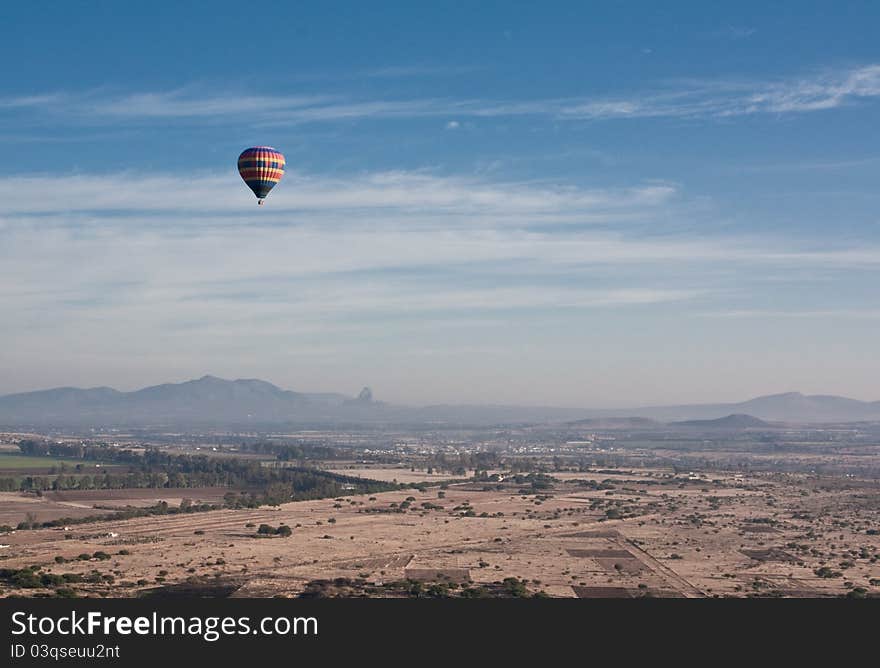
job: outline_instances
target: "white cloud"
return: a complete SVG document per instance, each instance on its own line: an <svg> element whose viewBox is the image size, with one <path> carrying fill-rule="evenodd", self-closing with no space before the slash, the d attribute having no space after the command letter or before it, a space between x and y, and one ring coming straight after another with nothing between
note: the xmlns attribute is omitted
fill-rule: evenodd
<svg viewBox="0 0 880 668"><path fill-rule="evenodd" d="M497 182L468 177L442 176L416 171L389 171L353 175L347 178L318 176L290 170L259 212L263 221L284 213L289 221L290 213L352 211L351 216L386 216L388 211L400 210L412 215L442 217L448 222L453 216L468 216L470 221L486 217L495 225L502 216L513 222L523 222L524 215L531 223L572 221L589 222L591 218L630 214L671 201L678 194L675 185L658 183L615 189L587 189L527 182ZM255 215L255 200L234 171L224 173L161 175L129 173L10 177L0 179L0 201L4 201L3 216L8 220L15 215L139 212L183 212L213 216L217 219Z"/></svg>
<svg viewBox="0 0 880 668"><path fill-rule="evenodd" d="M347 318L369 319L378 316L406 318L449 312L468 313L468 323L476 312L546 309L632 308L694 299L704 290L630 277L605 283L588 280L570 283L582 267L705 257L713 252L702 244L673 241L635 242L610 231L585 233L580 225L569 234L539 231L543 222L596 222L604 225L630 217L643 218L673 203L678 193L672 185L654 184L615 190L596 190L531 183L496 182L470 177L440 176L425 172L387 172L360 174L347 179L291 172L261 208L234 173L219 175L115 175L110 183L100 175L0 178L0 199L9 203L0 219L0 310L18 326L0 337L0 350L22 345L23 332L37 333L48 341L63 330L65 337L90 342L107 336L106 323L131 333L132 341L198 330L226 338L242 335L258 321L265 336L301 336L345 325Z"/></svg>
<svg viewBox="0 0 880 668"><path fill-rule="evenodd" d="M630 308L703 299L739 283L736 271L719 280L717 272L726 266L754 279L756 266L781 271L821 265L844 268L880 266L880 248L799 249L789 240L780 241L664 236L649 238L628 235L626 224L612 232L622 216L645 220L669 215L677 191L666 185L610 191L556 188L541 184L512 184L420 173L387 172L361 175L350 180L299 174L263 208L256 207L247 192L229 194L236 175L190 177L126 175L114 180L112 190L98 177L83 175L52 180L52 188L40 180L0 179L0 199L23 202L15 213L0 217L0 310L22 331L49 326L77 327L89 333L109 320L127 328L227 327L231 321L274 320L299 332L317 322L384 314L403 316L451 311ZM600 227L582 226L544 231L532 222L551 220L604 222Z"/></svg>
<svg viewBox="0 0 880 668"><path fill-rule="evenodd" d="M0 99L0 110L11 111L29 109L57 118L88 124L122 123L163 119L232 121L246 116L250 123L260 125L291 125L365 119L390 119L430 117L503 117L534 116L565 120L599 120L637 118L718 118L760 114L804 113L836 108L855 101L880 97L880 63L846 69L821 71L807 76L769 80L741 80L686 81L620 97L598 96L521 100L426 98L404 99L356 99L342 95L255 95L240 91L215 92L192 86L175 90L116 94L100 91L80 93L57 93Z"/></svg>

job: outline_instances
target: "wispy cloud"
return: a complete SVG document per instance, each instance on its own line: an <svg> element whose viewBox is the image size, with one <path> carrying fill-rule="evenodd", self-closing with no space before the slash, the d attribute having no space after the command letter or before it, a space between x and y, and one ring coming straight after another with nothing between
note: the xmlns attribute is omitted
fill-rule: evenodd
<svg viewBox="0 0 880 668"><path fill-rule="evenodd" d="M770 163L744 166L738 165L736 169L744 171L754 172L829 171L862 168L880 163L880 156L869 156L871 157L835 160L809 160L785 163Z"/></svg>
<svg viewBox="0 0 880 668"><path fill-rule="evenodd" d="M626 95L514 100L431 98L359 99L339 94L287 95L256 95L241 91L218 92L191 87L170 91L112 94L102 90L80 93L57 93L0 99L0 110L8 113L28 109L61 119L83 123L130 122L166 119L221 121L246 117L249 123L260 125L290 125L358 120L445 117L466 118L521 117L544 117L556 120L604 120L642 118L727 118L747 115L805 113L833 109L862 100L880 97L880 64L868 64L853 68L822 71L803 76L770 80L740 80L684 81Z"/></svg>
<svg viewBox="0 0 880 668"><path fill-rule="evenodd" d="M693 215L693 204L675 183L648 183L620 188L588 188L542 182L492 180L484 176L443 175L425 171L384 171L332 176L291 171L261 209L235 172L162 174L134 173L55 175L0 178L0 234L47 234L51 230L69 230L74 236L101 240L118 235L163 234L200 239L218 234L229 240L257 231L286 236L286 246L297 248L319 244L299 258L296 267L337 266L332 248L341 234L363 252L354 256L376 258L379 262L336 267L340 270L412 264L525 259L532 257L565 264L639 262L751 262L777 267L866 266L880 265L880 248L872 245L817 245L808 239L721 236L702 220L699 227L677 223L654 226L651 222ZM701 218L708 211L696 209Z"/></svg>
<svg viewBox="0 0 880 668"><path fill-rule="evenodd" d="M706 312L699 314L705 317L739 319L813 319L824 320L849 319L880 319L880 309L836 309L788 310L746 309Z"/></svg>
<svg viewBox="0 0 880 668"><path fill-rule="evenodd" d="M828 71L805 77L772 81L697 81L683 84L672 90L625 99L587 102L562 108L560 113L563 117L594 119L664 117L718 118L760 114L806 113L836 108L851 102L880 96L880 63L841 71Z"/></svg>
<svg viewBox="0 0 880 668"><path fill-rule="evenodd" d="M334 98L327 96L289 96L241 95L205 96L195 95L183 90L164 93L140 93L114 98L75 101L72 106L81 113L120 117L182 118L197 117L237 116L245 114L272 114L280 111L305 110L320 106L332 104Z"/></svg>
<svg viewBox="0 0 880 668"><path fill-rule="evenodd" d="M606 229L628 219L644 219L671 205L679 194L673 185L655 184L608 190L490 181L482 178L399 171L358 174L347 178L291 173L261 209L235 175L114 175L110 189L103 174L0 179L0 199L9 203L0 218L0 308L28 327L41 327L46 315L85 327L110 316L151 328L149 312L172 328L195 321L209 328L227 320L232 310L244 318L340 319L373 315L537 309L582 309L639 306L688 300L704 293L704 288L630 277L609 282L581 276L579 267L681 260L713 253L709 245L678 240L635 241ZM540 229L547 223L577 223L569 234ZM605 231L585 232L594 223Z"/></svg>
<svg viewBox="0 0 880 668"><path fill-rule="evenodd" d="M279 214L348 211L361 217L386 216L395 210L413 216L443 217L447 225L457 216L467 216L472 221L484 219L497 223L505 217L511 222L522 222L525 217L534 224L571 221L585 223L595 220L607 221L616 216L631 216L646 208L669 202L675 198L678 190L674 184L650 183L627 188L592 189L540 183L491 181L474 177L444 176L422 171L388 171L332 177L290 171L285 175L283 186L273 192L263 220ZM183 211L216 217L239 217L254 201L252 195L239 181L236 173L204 173L167 175L127 173L10 177L0 179L0 200L4 201L3 216L59 213L142 212Z"/></svg>
<svg viewBox="0 0 880 668"><path fill-rule="evenodd" d="M218 302L240 302L243 310L286 312L293 308L340 317L362 309L400 313L457 309L597 308L606 305L634 306L690 300L739 285L742 275L722 269L740 269L756 280L756 266L775 273L820 266L844 269L880 267L880 247L809 248L792 241L667 234L650 237L630 233L630 222L669 217L681 195L671 186L653 185L617 190L594 190L493 182L467 177L443 177L427 173L383 172L344 179L296 174L259 210L245 189L230 190L235 174L181 178L175 175L123 175L109 189L100 174L50 179L0 178L0 199L11 203L0 219L0 305L8 315L40 320L46 312L108 314L122 303L130 310L151 307L169 315L193 308L168 306L197 299L213 317L226 317ZM542 229L547 221L584 224Z"/></svg>
<svg viewBox="0 0 880 668"><path fill-rule="evenodd" d="M45 94L43 95L20 96L14 97L0 98L0 110L24 109L33 108L44 108L61 100L64 96L57 94Z"/></svg>

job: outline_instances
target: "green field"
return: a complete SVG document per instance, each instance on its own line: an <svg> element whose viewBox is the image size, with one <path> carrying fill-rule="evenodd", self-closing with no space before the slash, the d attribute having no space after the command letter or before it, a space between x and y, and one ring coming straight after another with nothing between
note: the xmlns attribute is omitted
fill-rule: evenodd
<svg viewBox="0 0 880 668"><path fill-rule="evenodd" d="M101 464L98 462L81 460L77 459L67 459L52 457L42 457L13 454L0 453L0 471L8 471L38 469L49 469L54 466L60 468L62 464L66 465L67 471L72 473L77 464L81 464L84 471L96 468L95 464ZM105 466L109 469L112 465ZM104 467L102 463L100 467Z"/></svg>

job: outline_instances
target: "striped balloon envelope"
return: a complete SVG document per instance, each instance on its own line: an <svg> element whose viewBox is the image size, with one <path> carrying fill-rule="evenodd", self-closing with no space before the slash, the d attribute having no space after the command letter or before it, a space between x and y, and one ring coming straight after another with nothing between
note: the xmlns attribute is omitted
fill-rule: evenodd
<svg viewBox="0 0 880 668"><path fill-rule="evenodd" d="M262 205L264 199L272 188L280 181L284 173L285 159L282 153L271 147L266 146L250 147L243 151L238 158L238 169L242 178L258 199L258 204Z"/></svg>

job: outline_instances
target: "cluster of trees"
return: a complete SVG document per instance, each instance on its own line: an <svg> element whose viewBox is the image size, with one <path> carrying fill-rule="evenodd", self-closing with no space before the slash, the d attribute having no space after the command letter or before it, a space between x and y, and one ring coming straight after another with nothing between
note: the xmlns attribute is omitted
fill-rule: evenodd
<svg viewBox="0 0 880 668"><path fill-rule="evenodd" d="M441 451L427 457L422 464L430 472L448 473L455 476L465 476L469 470L484 470L502 468L502 457L500 453L492 451L453 454Z"/></svg>
<svg viewBox="0 0 880 668"><path fill-rule="evenodd" d="M36 520L32 513L28 513L28 518L17 525L18 530L59 527L103 521L120 521L140 517L184 513L201 512L218 509L222 507L214 504L191 504L187 506L173 507L163 500L154 505L146 507L139 507L129 506L122 510L116 511L111 513L74 518L66 517L40 522Z"/></svg>
<svg viewBox="0 0 880 668"><path fill-rule="evenodd" d="M44 572L39 566L32 566L20 569L0 569L0 583L17 588L29 589L34 588L51 588L62 587L74 583L97 583L112 582L115 578L110 574L101 574L97 569L89 573L66 573L60 574ZM72 591L62 592L56 590L56 595L72 594Z"/></svg>
<svg viewBox="0 0 880 668"><path fill-rule="evenodd" d="M276 528L268 524L260 524L256 533L260 535L272 536L276 535L284 537L288 537L292 535L292 529L287 525L283 524Z"/></svg>
<svg viewBox="0 0 880 668"><path fill-rule="evenodd" d="M238 446L240 451L258 454L268 454L275 455L276 459L283 461L305 461L338 459L347 457L346 453L320 442L306 442L295 444L287 444L268 441L258 441L250 443L244 442Z"/></svg>
<svg viewBox="0 0 880 668"><path fill-rule="evenodd" d="M531 593L527 587L527 581L512 577L507 577L503 581L482 585L475 585L471 583L442 582L426 583L412 580L408 580L405 586L396 585L408 596L414 598L445 598L450 597L473 598L541 598L547 596L542 592Z"/></svg>
<svg viewBox="0 0 880 668"><path fill-rule="evenodd" d="M390 597L427 598L543 598L548 596L542 591L531 593L527 587L527 581L512 577L505 578L503 581L480 585L469 582L460 583L455 581L425 582L410 579L406 580L386 582L382 584L370 584L363 578L350 579L340 577L333 580L322 579L309 581L299 598L324 598L373 596Z"/></svg>
<svg viewBox="0 0 880 668"><path fill-rule="evenodd" d="M839 571L834 571L831 567L827 566L822 566L814 570L815 575L821 578L835 578L842 577L843 574Z"/></svg>
<svg viewBox="0 0 880 668"><path fill-rule="evenodd" d="M558 479L544 473L531 473L526 475L516 474L510 480L518 485L529 485L530 489L525 491L525 493L530 493L530 491L551 489Z"/></svg>
<svg viewBox="0 0 880 668"><path fill-rule="evenodd" d="M104 460L109 452L115 452L118 459L125 452L126 458L130 459L138 455L128 450L117 450L101 444L91 444L61 443L32 439L20 440L18 446L22 454L30 456L47 457L56 457L83 460Z"/></svg>
<svg viewBox="0 0 880 668"><path fill-rule="evenodd" d="M393 484L339 475L303 467L263 467L259 461L232 457L212 457L204 455L173 454L150 448L142 453L107 446L85 445L65 445L27 440L19 444L22 453L34 456L54 456L109 463L113 465L96 474L77 472L89 469L81 463L76 465L73 472L49 476L0 477L0 490L44 491L51 490L153 488L226 487L253 490L244 496L237 496L226 503L231 506L250 506L338 496L343 493L371 493L397 488Z"/></svg>

